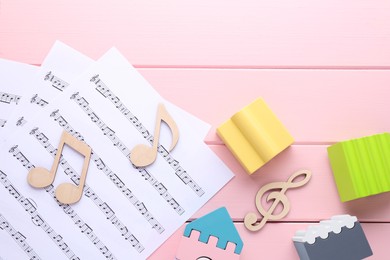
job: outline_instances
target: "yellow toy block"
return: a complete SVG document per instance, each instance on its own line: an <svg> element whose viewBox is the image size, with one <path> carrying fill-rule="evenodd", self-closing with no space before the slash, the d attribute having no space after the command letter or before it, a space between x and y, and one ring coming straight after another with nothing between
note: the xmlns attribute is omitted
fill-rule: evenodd
<svg viewBox="0 0 390 260"><path fill-rule="evenodd" d="M293 143L293 139L286 129L262 99L259 98L235 114L227 121L217 128L217 133L230 150L249 174L253 173L274 157Z"/></svg>

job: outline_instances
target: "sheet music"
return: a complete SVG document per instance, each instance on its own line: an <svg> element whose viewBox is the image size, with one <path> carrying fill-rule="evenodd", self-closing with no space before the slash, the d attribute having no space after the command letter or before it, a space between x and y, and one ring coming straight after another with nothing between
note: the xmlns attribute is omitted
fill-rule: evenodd
<svg viewBox="0 0 390 260"><path fill-rule="evenodd" d="M24 84L18 84L25 87L19 91L25 98L19 101L18 105L12 112L8 114L7 127L6 133L4 129L3 139L10 134L17 132L19 128L23 127L26 122L32 119L41 112L42 108L62 95L62 91L69 85L69 81L77 76L92 64L93 60L61 42L57 41L50 50L41 67L34 67L34 74L29 77L24 75L24 71L20 72L23 76L18 78L23 78ZM8 71L13 71L12 68L7 67Z"/></svg>
<svg viewBox="0 0 390 260"><path fill-rule="evenodd" d="M24 219L23 234L27 240L31 237L45 240L45 246L31 243L28 245L44 260L46 255L54 254L65 259L89 258L128 259L145 259L234 176L209 148L202 142L210 127L165 101L116 50L112 49L78 78L62 89L62 98L42 106L42 113L34 120L26 122L18 133L7 140L4 147L0 151L0 156L8 161L0 166L0 188L4 195L0 196L1 204L14 205L4 211L14 217L17 204L22 211L24 206L20 201L31 201L31 211L17 216ZM71 182L78 184L80 157L70 149L64 150L56 178L53 184L44 189L35 189L27 184L26 177L30 169L41 165L50 170L59 140L63 130L67 131L78 139L84 141L91 147L93 152L82 199L75 205L61 205L54 199L54 190L60 183ZM153 140L153 133L157 104L163 102L180 128L180 138L175 150L169 153L164 147L170 142L170 132L163 124L157 160L150 166L141 169L132 165L127 156L136 144L143 143L150 145ZM53 230L58 238L53 240L44 228L38 229L31 219L39 213L39 219L43 219L47 230Z"/></svg>
<svg viewBox="0 0 390 260"><path fill-rule="evenodd" d="M12 225L8 219L6 219L4 215L0 214L0 238L1 240L1 236L7 236L13 240L20 249L16 251L22 251L31 259L40 259L36 252L33 249L29 244L25 235L19 231L14 227ZM15 245L14 243L10 243L10 246L3 244L1 245L3 246L9 250L13 250L12 249ZM2 239L2 241L10 241L10 239ZM6 250L3 250L2 254L7 254Z"/></svg>
<svg viewBox="0 0 390 260"><path fill-rule="evenodd" d="M65 88L69 86L71 81L76 78L83 71L93 64L93 60L69 46L59 41L56 41L41 65L41 67L37 67L20 63L0 59L0 66L4 69L0 72L3 80L1 86L0 91L5 91L8 89L19 89L18 93L26 98L17 99L16 97L13 99L19 101L12 111L12 106L2 107L2 102L0 102L0 136L4 140L6 136L14 133L28 121L38 115L49 102L53 102L56 98L60 98ZM180 111L187 116L188 120L197 121L198 119L187 113L185 110ZM206 125L201 125L199 131L204 131L208 129ZM6 119L2 119L1 114L4 113ZM130 69L137 72L131 65ZM1 129L1 125L8 126ZM181 108L174 107L179 110ZM23 74L23 77L18 76ZM2 86L9 86L7 88Z"/></svg>
<svg viewBox="0 0 390 260"><path fill-rule="evenodd" d="M25 100L26 100L30 92L30 82L34 80L39 69L38 67L21 63L16 62L3 59L0 59L0 138L3 139L10 131L10 125L13 120L12 114L15 109Z"/></svg>

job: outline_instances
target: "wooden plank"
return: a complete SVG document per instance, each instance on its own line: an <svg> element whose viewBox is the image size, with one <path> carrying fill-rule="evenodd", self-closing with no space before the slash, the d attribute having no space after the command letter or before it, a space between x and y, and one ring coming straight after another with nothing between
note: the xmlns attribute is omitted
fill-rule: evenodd
<svg viewBox="0 0 390 260"><path fill-rule="evenodd" d="M271 259L274 260L298 260L299 258L292 241L292 237L297 230L306 228L313 223L287 223L271 224L265 229L256 233L251 233L245 229L242 223L235 223L237 229L244 242L243 250L240 259L245 260ZM383 242L388 240L388 235L390 232L390 223L362 223L363 229L373 252L373 256L366 259L388 259L388 245ZM173 235L149 258L150 260L169 259L174 259L184 229L183 227Z"/></svg>
<svg viewBox="0 0 390 260"><path fill-rule="evenodd" d="M141 69L141 74L167 99L209 123L215 128L225 121L235 113L258 97L262 97L265 101L287 128L297 143L327 143L365 136L377 133L390 131L390 108L388 104L389 94L390 70L237 70L167 69ZM221 140L216 136L214 128L206 139L208 143L220 144Z"/></svg>
<svg viewBox="0 0 390 260"><path fill-rule="evenodd" d="M344 203L340 201L328 160L326 146L320 145L294 145L280 154L264 166L257 172L249 176L234 158L225 146L219 145L209 147L227 164L227 166L235 173L235 177L215 196L193 216L197 218L221 206L226 206L232 218L237 221L243 221L244 216L249 212L253 212L261 218L255 206L255 197L258 190L264 185L271 182L287 181L291 174L299 169L308 169L312 171L312 178L304 187L287 190L286 195L290 203L291 209L287 216L281 221L316 221L329 218L330 216L342 214L348 214L357 216L359 220L371 222L390 222L390 192L364 198ZM271 205L263 201L264 208L267 210ZM213 173L210 173L211 178Z"/></svg>
<svg viewBox="0 0 390 260"><path fill-rule="evenodd" d="M116 45L136 66L213 67L270 68L304 68L311 67L330 68L345 68L390 67L390 21L388 17L390 10L390 2L386 0L371 1L359 0L297 1L279 0L275 1L257 0L231 1L222 0L210 1L184 1L175 0L168 3L159 1L139 1L117 0L108 2L91 0L79 1L60 0L56 1L45 0L27 1L6 0L1 2L0 23L0 57L39 65L52 43L58 38L96 59L110 47Z"/></svg>

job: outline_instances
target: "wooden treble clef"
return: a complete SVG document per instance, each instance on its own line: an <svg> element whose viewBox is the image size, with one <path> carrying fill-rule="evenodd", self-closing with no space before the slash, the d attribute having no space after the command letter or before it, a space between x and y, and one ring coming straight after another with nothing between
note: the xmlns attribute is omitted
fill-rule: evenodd
<svg viewBox="0 0 390 260"><path fill-rule="evenodd" d="M251 231L258 231L265 225L268 220L278 220L284 218L290 210L290 204L287 197L284 193L290 188L295 188L300 187L304 185L310 180L311 176L311 172L307 170L301 170L296 172L289 178L287 182L275 182L264 185L257 193L255 199L256 206L258 211L263 217L259 223L257 223L257 217L255 213L249 213L245 216L244 223L246 228ZM269 191L272 191L268 195L266 199L267 203L268 201L273 200L271 207L266 211L261 204L262 198L264 194ZM279 203L281 203L283 207L282 211L278 214L274 214L274 211ZM303 180L294 182L295 178L301 177L299 176L304 176ZM271 190L280 189L280 191L273 191Z"/></svg>

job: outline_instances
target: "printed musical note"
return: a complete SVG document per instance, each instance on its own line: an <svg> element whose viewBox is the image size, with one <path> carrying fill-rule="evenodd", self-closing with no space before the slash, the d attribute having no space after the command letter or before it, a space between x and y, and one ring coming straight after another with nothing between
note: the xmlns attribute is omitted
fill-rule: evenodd
<svg viewBox="0 0 390 260"><path fill-rule="evenodd" d="M66 82L53 74L52 73L50 70L45 76L43 80L51 82L53 87L61 91L62 91L70 84Z"/></svg>
<svg viewBox="0 0 390 260"><path fill-rule="evenodd" d="M34 103L42 107L46 106L48 103L48 102L39 97L38 94L36 94L31 98L30 103Z"/></svg>
<svg viewBox="0 0 390 260"><path fill-rule="evenodd" d="M61 203L68 204L72 204L78 202L81 198L85 182L90 159L91 155L91 148L86 144L78 140L74 137L65 131L64 131L61 138L51 170L49 171L45 168L41 167L37 167L31 170L28 175L28 183L32 186L36 188L41 188L49 186L54 181L56 172L61 158L61 154L65 143L81 154L85 156L85 157L80 177L80 181L78 186L70 183L63 183L58 186L56 190L56 197Z"/></svg>
<svg viewBox="0 0 390 260"><path fill-rule="evenodd" d="M7 121L8 120L0 119L0 127L4 127Z"/></svg>
<svg viewBox="0 0 390 260"><path fill-rule="evenodd" d="M154 134L153 146L151 147L141 144L135 146L131 152L130 157L131 162L135 165L139 167L144 167L154 162L156 158L160 132L161 121L164 121L169 127L172 133L172 141L171 146L169 150L170 151L175 147L178 141L179 135L178 127L175 122L172 118L168 113L164 105L159 103L157 113L156 124Z"/></svg>
<svg viewBox="0 0 390 260"><path fill-rule="evenodd" d="M0 92L0 102L7 103L9 104L11 102L10 98L10 94L6 93Z"/></svg>
<svg viewBox="0 0 390 260"><path fill-rule="evenodd" d="M26 240L26 238L22 233L18 231L6 220L4 216L0 213L0 229L6 231L10 237L14 239L17 244L19 245L20 249L24 251L29 257L29 259L41 259L33 249L34 248L30 247Z"/></svg>
<svg viewBox="0 0 390 260"><path fill-rule="evenodd" d="M284 193L290 188L296 188L304 185L310 180L311 176L311 172L307 170L302 170L296 172L289 178L287 182L275 182L267 184L258 191L256 195L255 201L257 209L263 217L260 222L261 223L256 224L257 220L257 217L255 213L249 213L245 216L244 223L246 228L251 231L258 231L265 225L268 220L278 220L286 216L290 209L290 204L287 197ZM262 207L261 202L263 195L269 191L271 191L266 199L267 201L274 200L271 206L267 211ZM274 211L279 203L281 203L283 207L282 211L274 216ZM293 180L301 176L305 176L303 180L296 182ZM271 190L280 189L280 191L273 191Z"/></svg>
<svg viewBox="0 0 390 260"><path fill-rule="evenodd" d="M11 104L13 101L17 106L18 104L18 103L21 98L22 97L14 94L13 94L2 92L0 92L0 102L7 103L7 104Z"/></svg>
<svg viewBox="0 0 390 260"><path fill-rule="evenodd" d="M16 123L16 126L22 126L27 123L27 119L26 121L23 116L19 118Z"/></svg>

